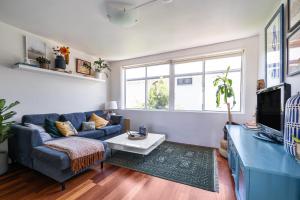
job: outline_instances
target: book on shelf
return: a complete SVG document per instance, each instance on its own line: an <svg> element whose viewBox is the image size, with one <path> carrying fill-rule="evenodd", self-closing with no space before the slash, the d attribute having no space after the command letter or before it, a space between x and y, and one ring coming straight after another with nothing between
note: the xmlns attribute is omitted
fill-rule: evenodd
<svg viewBox="0 0 300 200"><path fill-rule="evenodd" d="M254 121L249 121L243 124L243 126L244 128L252 130L259 130L260 128L256 122Z"/></svg>

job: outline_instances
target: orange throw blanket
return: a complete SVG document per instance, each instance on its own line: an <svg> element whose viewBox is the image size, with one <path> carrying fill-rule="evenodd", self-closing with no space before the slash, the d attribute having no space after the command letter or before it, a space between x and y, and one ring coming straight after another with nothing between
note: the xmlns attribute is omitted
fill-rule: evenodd
<svg viewBox="0 0 300 200"><path fill-rule="evenodd" d="M64 152L68 155L71 161L71 169L74 173L78 173L81 170L103 159L104 151L104 147L102 143L100 141L92 139L76 137L69 137L61 139L44 142L46 143L44 144L50 148L63 152Z"/></svg>

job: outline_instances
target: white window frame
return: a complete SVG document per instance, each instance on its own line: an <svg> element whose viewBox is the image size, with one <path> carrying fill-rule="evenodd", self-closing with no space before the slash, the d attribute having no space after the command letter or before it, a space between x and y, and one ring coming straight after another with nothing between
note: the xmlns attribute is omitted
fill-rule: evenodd
<svg viewBox="0 0 300 200"><path fill-rule="evenodd" d="M170 71L171 67L170 65L170 61L166 62L162 62L147 64L130 67L123 67L124 73L124 103L125 109L130 110L148 110L147 99L148 101L148 80L158 79L163 78L169 78L170 81ZM141 81L141 80L145 81L145 96L144 101L145 103L144 108L138 109L140 108L126 108L126 91L127 81ZM158 76L154 76L148 77L147 75L148 71L148 67L152 67L158 65L165 65L163 64L168 64L169 66L169 75ZM145 77L141 78L138 78L126 79L126 69L141 68L145 67ZM164 109L158 111L168 111L170 108L170 85L169 87L169 104L168 109L164 110ZM151 111L155 111L157 109L151 109Z"/></svg>
<svg viewBox="0 0 300 200"><path fill-rule="evenodd" d="M231 111L234 113L244 113L244 104L243 100L244 100L243 96L244 92L244 77L243 73L244 69L244 50L236 50L234 51L224 52L211 55L206 55L189 58L180 59L176 59L160 62L156 62L144 64L126 66L122 67L123 75L122 87L123 92L122 97L124 104L124 110L133 110L156 111L161 111L166 112L164 111L179 112L195 112L218 113L224 113L228 111L208 110L205 109L205 74L214 74L223 73L227 70L222 70L207 72L205 72L205 64L206 60L230 57L231 56L241 56L241 69L232 69L228 72L240 72L241 77L240 86L240 106L239 111ZM179 77L190 76L195 76L198 75L202 75L202 110L180 110L175 109L175 78ZM161 78L169 78L169 105L168 109L161 109L157 110L149 109L147 104L148 94L147 90L148 88L148 80L158 79ZM136 108L126 108L126 81L137 81L139 80L145 80L145 107L140 109ZM182 63L195 62L202 61L202 72L179 74L175 75L175 64ZM147 67L158 65L162 65L165 64L169 64L169 75L162 76L148 77L147 74ZM126 69L145 67L145 78L138 78L130 79L126 80Z"/></svg>
<svg viewBox="0 0 300 200"><path fill-rule="evenodd" d="M174 86L172 90L174 94L173 102L174 102L173 110L175 111L184 112L190 112L188 111L195 112L200 112L204 111L204 89L203 87L205 83L205 81L204 76L205 78L204 69L205 71L204 62L205 64L204 58L200 58L196 59L187 59L183 60L173 61L173 65L172 67L174 71L174 81L173 79L174 85L175 83L175 79L178 77L193 76L197 76L201 75L202 77L202 106L201 104L202 109L200 110L187 110L175 109L175 85ZM201 61L202 63L202 71L200 72L189 73L179 74L176 75L175 72L175 65L178 64L194 62L199 62Z"/></svg>

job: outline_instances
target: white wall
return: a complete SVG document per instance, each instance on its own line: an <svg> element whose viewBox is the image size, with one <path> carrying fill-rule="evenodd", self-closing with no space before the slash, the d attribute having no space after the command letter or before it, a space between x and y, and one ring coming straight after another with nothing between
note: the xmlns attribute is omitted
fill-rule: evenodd
<svg viewBox="0 0 300 200"><path fill-rule="evenodd" d="M260 63L259 68L258 79L265 79L265 36L264 32L265 26L260 29L259 39L260 44L259 47L259 51L260 59L259 57ZM287 57L286 38L284 39L285 43L285 48L284 56L285 54L284 76L285 82L291 84L292 95L294 95L298 92L300 91L300 74L292 76L287 76L287 63L286 59ZM285 10L284 8L285 14L285 36L288 37L288 31L287 33L288 25L288 13L287 2L286 0L282 0L281 4L282 3L285 4ZM269 17L265 22L266 26L270 20L280 6L280 4L278 4L271 15Z"/></svg>
<svg viewBox="0 0 300 200"><path fill-rule="evenodd" d="M26 32L6 24L0 22L0 98L3 98L10 102L17 100L22 103L13 109L17 111L16 121L19 121L22 115L26 114L45 113L64 113L82 111L86 111L100 108L106 102L107 94L106 83L100 82L95 82L78 79L74 79L66 77L53 76L45 74L16 70L8 68L17 62L24 61L24 35L33 35ZM75 72L75 59L79 58L92 61L96 58L92 56L71 48L70 63L68 69ZM42 38L51 47L56 46L58 43Z"/></svg>
<svg viewBox="0 0 300 200"><path fill-rule="evenodd" d="M146 111L125 110L119 110L119 113L125 116L131 120L131 125L132 129L137 129L139 125L144 125L149 128L150 131L162 133L166 133L169 140L178 142L194 144L204 146L215 147L219 147L219 141L222 136L222 128L227 118L226 113L183 112ZM212 45L188 49L139 58L115 62L111 62L112 70L110 88L110 96L111 100L121 101L122 97L121 92L121 66L138 64L189 57L197 56L201 55L233 50L244 49L245 51L245 56L243 72L244 79L243 98L245 105L244 114L234 114L234 121L243 122L250 119L255 112L256 102L256 88L257 72L259 61L259 57L258 53L259 47L259 36L253 36L253 37Z"/></svg>

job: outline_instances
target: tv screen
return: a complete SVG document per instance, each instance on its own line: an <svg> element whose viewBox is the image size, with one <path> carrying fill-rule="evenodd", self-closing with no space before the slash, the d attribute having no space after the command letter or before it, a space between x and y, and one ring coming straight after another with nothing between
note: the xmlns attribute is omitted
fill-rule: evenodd
<svg viewBox="0 0 300 200"><path fill-rule="evenodd" d="M282 116L281 115L281 101L282 103L281 96L281 90L279 87L278 89L270 91L263 92L257 95L257 104L258 108L257 111L257 122L261 124L279 131L281 131Z"/></svg>

